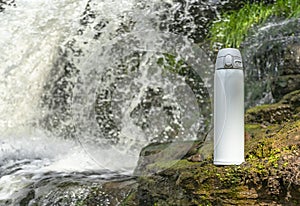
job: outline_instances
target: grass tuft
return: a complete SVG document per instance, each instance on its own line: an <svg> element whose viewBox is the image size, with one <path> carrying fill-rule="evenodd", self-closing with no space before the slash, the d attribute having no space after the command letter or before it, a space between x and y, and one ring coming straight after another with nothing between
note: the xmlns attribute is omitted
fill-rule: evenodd
<svg viewBox="0 0 300 206"><path fill-rule="evenodd" d="M242 42L248 33L249 29L255 25L263 23L272 16L278 17L291 18L296 17L300 17L300 0L277 0L274 4L268 5L261 3L255 3L253 4L247 3L238 11L230 11L223 14L220 19L214 22L213 23L210 29L210 38L212 47L217 49L225 47L234 47L239 48Z"/></svg>

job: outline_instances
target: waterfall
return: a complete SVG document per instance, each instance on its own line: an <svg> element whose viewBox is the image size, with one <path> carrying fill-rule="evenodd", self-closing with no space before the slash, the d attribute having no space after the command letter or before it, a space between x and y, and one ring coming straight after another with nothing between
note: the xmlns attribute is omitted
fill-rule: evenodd
<svg viewBox="0 0 300 206"><path fill-rule="evenodd" d="M213 66L206 53L188 38L188 34L180 35L172 33L165 27L173 18L166 15L177 9L178 5L170 1L158 1L146 2L135 0L110 1L46 0L17 0L1 5L0 19L1 70L0 84L0 205L16 205L23 201L33 204L43 199L57 184L70 181L100 184L103 179L111 178L118 174L126 175L131 173L136 165L140 149L152 142L170 142L201 139L210 127L212 74ZM49 177L53 183L47 184ZM30 198L33 193L35 198Z"/></svg>
<svg viewBox="0 0 300 206"><path fill-rule="evenodd" d="M36 109L39 104L44 82L57 55L57 48L60 42L70 33L74 32L76 27L74 20L79 17L85 3L73 1L28 1L18 1L16 7L7 8L4 12L0 13L1 17L0 28L1 26L0 36L1 52L0 56L1 62L1 79L0 83L1 91L1 98L0 117L1 121L0 128L2 135L11 132L15 133L17 128L26 130L26 125L33 123L41 115L41 111Z"/></svg>

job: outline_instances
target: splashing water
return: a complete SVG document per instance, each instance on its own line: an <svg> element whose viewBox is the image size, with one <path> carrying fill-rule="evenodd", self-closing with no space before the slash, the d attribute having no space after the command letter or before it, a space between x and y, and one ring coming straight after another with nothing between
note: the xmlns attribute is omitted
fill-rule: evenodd
<svg viewBox="0 0 300 206"><path fill-rule="evenodd" d="M159 1L121 0L117 1L107 0L98 1L92 0L81 1L77 0L14 0L0 4L0 44L1 48L0 59L1 64L0 90L0 205L77 205L91 193L102 187L103 183L111 180L127 178L135 168L140 150L150 142L167 142L171 144L180 141L201 139L211 128L211 99L213 64L203 50L192 42L202 38L206 31L199 36L195 36L209 20L201 16L194 18L196 11L207 11L208 5L202 2L198 9L193 1L181 2L169 0ZM265 80L254 61L256 48L261 43L268 46L273 37L267 32L273 30L279 31L286 26L288 34L290 23L285 21L278 24L268 24L268 28L261 27L255 38L251 37L243 44L245 60L246 82L248 89L258 84L258 94L264 94L266 82L259 86L256 78ZM111 205L109 195L102 191L98 193L97 200L101 205ZM255 98L255 88L246 92L249 105L253 103L252 99L269 102L265 97ZM213 9L217 1L208 1ZM275 72L269 61L263 62Z"/></svg>
<svg viewBox="0 0 300 206"><path fill-rule="evenodd" d="M112 1L40 0L36 1L20 0L5 6L1 14L0 31L1 59L0 100L0 205L33 204L50 205L56 202L62 204L60 196L67 195L71 201L63 205L74 205L79 196L83 199L88 193L92 184L102 184L106 179L123 178L132 172L136 164L140 149L151 142L172 142L185 140L198 139L207 132L210 125L210 93L213 66L207 55L187 38L172 34L162 29L163 16L167 11L176 10L176 5L171 1L155 1L148 3L132 0ZM66 184L78 184L68 193L60 191L60 186ZM103 196L103 205L108 199Z"/></svg>
<svg viewBox="0 0 300 206"><path fill-rule="evenodd" d="M70 47L72 54L57 63L59 68L65 69L64 73L49 82L56 82L49 86L48 93L45 98L47 106L52 109L46 117L46 127L50 125L50 129L62 135L77 139L80 143L99 165L103 165L104 159L96 160L103 155L103 151L112 150L115 156L120 157L118 162L107 160L110 166L116 163L116 167L127 168L133 168L137 160L139 150L148 143L154 141L166 141L194 139L206 132L209 125L208 116L210 111L209 92L204 87L210 85L212 65L205 53L190 42L185 38L176 36L169 33L163 33L158 30L153 22L158 22L157 13L149 8L156 9L157 4L143 5L138 2L134 5L127 2L130 8L121 10L122 15L118 15L114 9L108 9L104 17L101 9L89 2L89 8L97 8L86 12L82 20L83 28L79 29L79 34L67 42L66 47L61 50L63 54L69 53ZM177 65L177 71L171 71L166 66L173 67ZM51 96L58 96L60 101L52 101ZM114 2L104 6L116 7ZM148 7L147 13L139 8ZM207 110L206 116L200 113Z"/></svg>

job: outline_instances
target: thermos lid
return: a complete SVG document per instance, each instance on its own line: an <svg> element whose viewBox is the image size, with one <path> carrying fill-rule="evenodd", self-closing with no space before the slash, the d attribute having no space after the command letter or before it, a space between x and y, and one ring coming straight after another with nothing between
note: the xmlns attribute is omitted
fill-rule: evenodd
<svg viewBox="0 0 300 206"><path fill-rule="evenodd" d="M242 58L240 51L238 49L230 48L226 48L219 50L217 57L216 64L216 69L243 69Z"/></svg>

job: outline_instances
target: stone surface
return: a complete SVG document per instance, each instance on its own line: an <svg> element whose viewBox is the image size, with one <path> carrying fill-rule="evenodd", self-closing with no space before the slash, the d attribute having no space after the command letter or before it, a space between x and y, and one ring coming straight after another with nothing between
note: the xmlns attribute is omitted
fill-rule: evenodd
<svg viewBox="0 0 300 206"><path fill-rule="evenodd" d="M300 23L299 18L286 19L272 18L266 22L251 29L248 36L241 46L241 49L243 56L245 71L245 82L247 107L251 106L252 107L258 104L272 103L274 100L278 101L286 94L295 90L300 89L299 80L299 74L300 70L299 63L300 34L299 29Z"/></svg>
<svg viewBox="0 0 300 206"><path fill-rule="evenodd" d="M170 166L171 165L175 164L178 160L182 159L183 157L190 156L197 153L198 149L202 146L202 142L198 141L184 141L186 142L164 143L154 143L150 144L142 149L139 159L138 164L134 172L134 175L139 176L141 175L148 175L150 171L146 173L144 173L144 168L148 165L152 164L156 162L170 162ZM151 173L157 173L158 171L154 169Z"/></svg>
<svg viewBox="0 0 300 206"><path fill-rule="evenodd" d="M262 123L266 124L271 123L279 123L287 121L291 119L292 115L290 105L279 104L276 104L272 105L264 105L249 109L245 117L246 121L246 122L253 123Z"/></svg>
<svg viewBox="0 0 300 206"><path fill-rule="evenodd" d="M291 44L287 46L285 51L284 52L282 71L282 75L289 75L296 74L300 74L300 43L295 43L297 44Z"/></svg>
<svg viewBox="0 0 300 206"><path fill-rule="evenodd" d="M300 130L299 122L292 125L286 126L280 134L273 133L272 129L263 129L251 140L247 143L246 163L240 166L231 166L217 167L212 164L212 159L208 159L199 163L189 162L186 160L180 160L174 165L170 167L167 162L158 162L147 166L146 170L151 171L156 167L159 172L151 176L143 176L138 179L138 189L132 197L131 201L136 202L132 205L238 205L296 205L300 203L299 194L300 183L296 173L299 172L299 134ZM289 141L282 135L289 132ZM248 132L251 132L253 128L248 128ZM264 137L258 136L263 134Z"/></svg>
<svg viewBox="0 0 300 206"><path fill-rule="evenodd" d="M274 98L278 100L278 99L282 98L285 94L292 92L290 91L299 90L300 88L300 43L293 43L295 44L290 44L285 47L284 48L281 63L282 66L280 66L279 75L274 77L272 81L271 90Z"/></svg>
<svg viewBox="0 0 300 206"><path fill-rule="evenodd" d="M300 89L300 76L299 74L297 75L285 75L277 77L273 80L272 85L272 92L273 96L275 99L279 99L284 96L284 95L293 91L296 90Z"/></svg>
<svg viewBox="0 0 300 206"><path fill-rule="evenodd" d="M300 156L300 123L299 118L292 118L299 113L299 91L295 91L285 96L279 103L273 105L261 106L247 111L247 115L251 114L268 113L276 112L284 110L288 108L291 119L283 119L279 121L269 121L262 115L258 118L254 118L249 122L247 119L246 130L246 135L245 156L246 162L239 166L216 166L212 164L212 155L208 155L198 162L188 161L186 157L171 162L167 160L157 159L148 163L143 165L141 176L137 178L138 186L123 203L123 205L141 205L145 206L160 205L265 205L300 205ZM153 152L148 148L141 153L142 157L148 151ZM202 155L201 149L198 148L195 155ZM269 122L266 125L264 121ZM211 148L208 144L206 147Z"/></svg>
<svg viewBox="0 0 300 206"><path fill-rule="evenodd" d="M300 90L296 90L286 95L285 95L279 103L275 104L271 104L263 105L252 108L249 109L246 114L245 117L246 122L251 123L269 124L286 122L295 119L299 118L300 104Z"/></svg>

